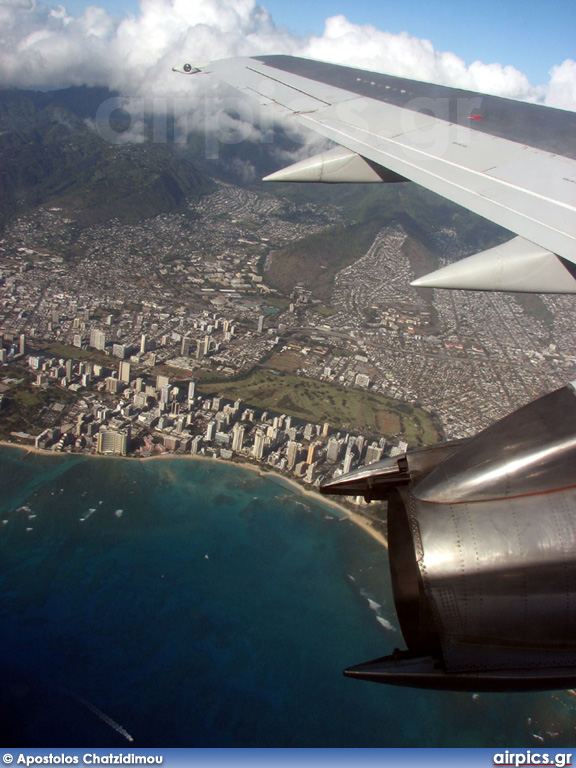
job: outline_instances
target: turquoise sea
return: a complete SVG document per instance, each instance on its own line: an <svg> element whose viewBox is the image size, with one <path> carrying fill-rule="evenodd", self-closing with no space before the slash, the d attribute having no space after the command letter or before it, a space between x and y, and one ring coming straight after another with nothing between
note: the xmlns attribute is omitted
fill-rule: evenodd
<svg viewBox="0 0 576 768"><path fill-rule="evenodd" d="M570 746L576 734L576 697L561 693L474 696L386 687L343 678L343 667L390 653L396 645L403 647L391 596L386 550L330 507L309 498L279 480L218 462L171 459L145 462L84 457L29 455L18 449L1 448L0 457L0 737L2 746L262 747L495 746Z"/></svg>

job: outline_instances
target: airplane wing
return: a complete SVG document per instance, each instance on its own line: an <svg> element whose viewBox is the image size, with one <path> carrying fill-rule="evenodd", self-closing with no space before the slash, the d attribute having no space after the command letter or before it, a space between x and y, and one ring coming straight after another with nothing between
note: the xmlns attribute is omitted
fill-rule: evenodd
<svg viewBox="0 0 576 768"><path fill-rule="evenodd" d="M272 174L265 180L322 182L413 181L517 234L509 242L459 261L411 283L415 286L576 294L576 113L453 88L289 56L260 56L220 60L195 67L189 64L174 69L189 74L208 73L255 98L265 110L294 117L298 122L332 140L339 147Z"/></svg>

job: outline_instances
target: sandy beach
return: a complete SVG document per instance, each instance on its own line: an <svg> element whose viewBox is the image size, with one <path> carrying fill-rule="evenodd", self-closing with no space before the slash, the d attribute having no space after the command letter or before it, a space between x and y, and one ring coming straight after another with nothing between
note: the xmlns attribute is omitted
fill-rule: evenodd
<svg viewBox="0 0 576 768"><path fill-rule="evenodd" d="M305 487L293 479L280 474L272 470L264 469L252 463L243 461L232 461L200 455L179 455L166 452L146 457L130 456L125 457L117 456L110 456L99 454L65 454L67 455L88 456L89 458L106 459L110 458L130 460L136 460L142 462L155 461L163 459L220 462L239 467L254 472L263 477L268 477L293 487L299 493L325 505L335 509L377 541L387 549L388 545L386 537L372 526L371 521L334 500L321 495ZM27 453L52 456L61 454L27 445L5 441L0 441L0 446L17 448Z"/></svg>

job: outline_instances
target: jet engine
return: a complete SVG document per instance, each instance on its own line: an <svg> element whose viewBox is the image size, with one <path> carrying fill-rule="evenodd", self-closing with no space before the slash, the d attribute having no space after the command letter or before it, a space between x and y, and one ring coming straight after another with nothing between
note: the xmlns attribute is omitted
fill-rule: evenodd
<svg viewBox="0 0 576 768"><path fill-rule="evenodd" d="M413 451L358 469L322 485L324 494L362 495L368 500L386 500L390 567L395 606L407 649L345 670L347 676L384 683L427 688L476 691L512 691L576 687L576 381L521 408L470 439Z"/></svg>

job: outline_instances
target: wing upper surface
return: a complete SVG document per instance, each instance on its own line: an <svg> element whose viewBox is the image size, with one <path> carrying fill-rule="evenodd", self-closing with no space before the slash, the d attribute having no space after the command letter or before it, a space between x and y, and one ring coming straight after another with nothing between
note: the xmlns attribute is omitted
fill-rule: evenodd
<svg viewBox="0 0 576 768"><path fill-rule="evenodd" d="M264 108L291 115L299 122L392 173L415 182L518 234L522 239L573 264L576 260L576 114L547 107L318 62L283 56L227 59L210 63L203 70L253 96Z"/></svg>

